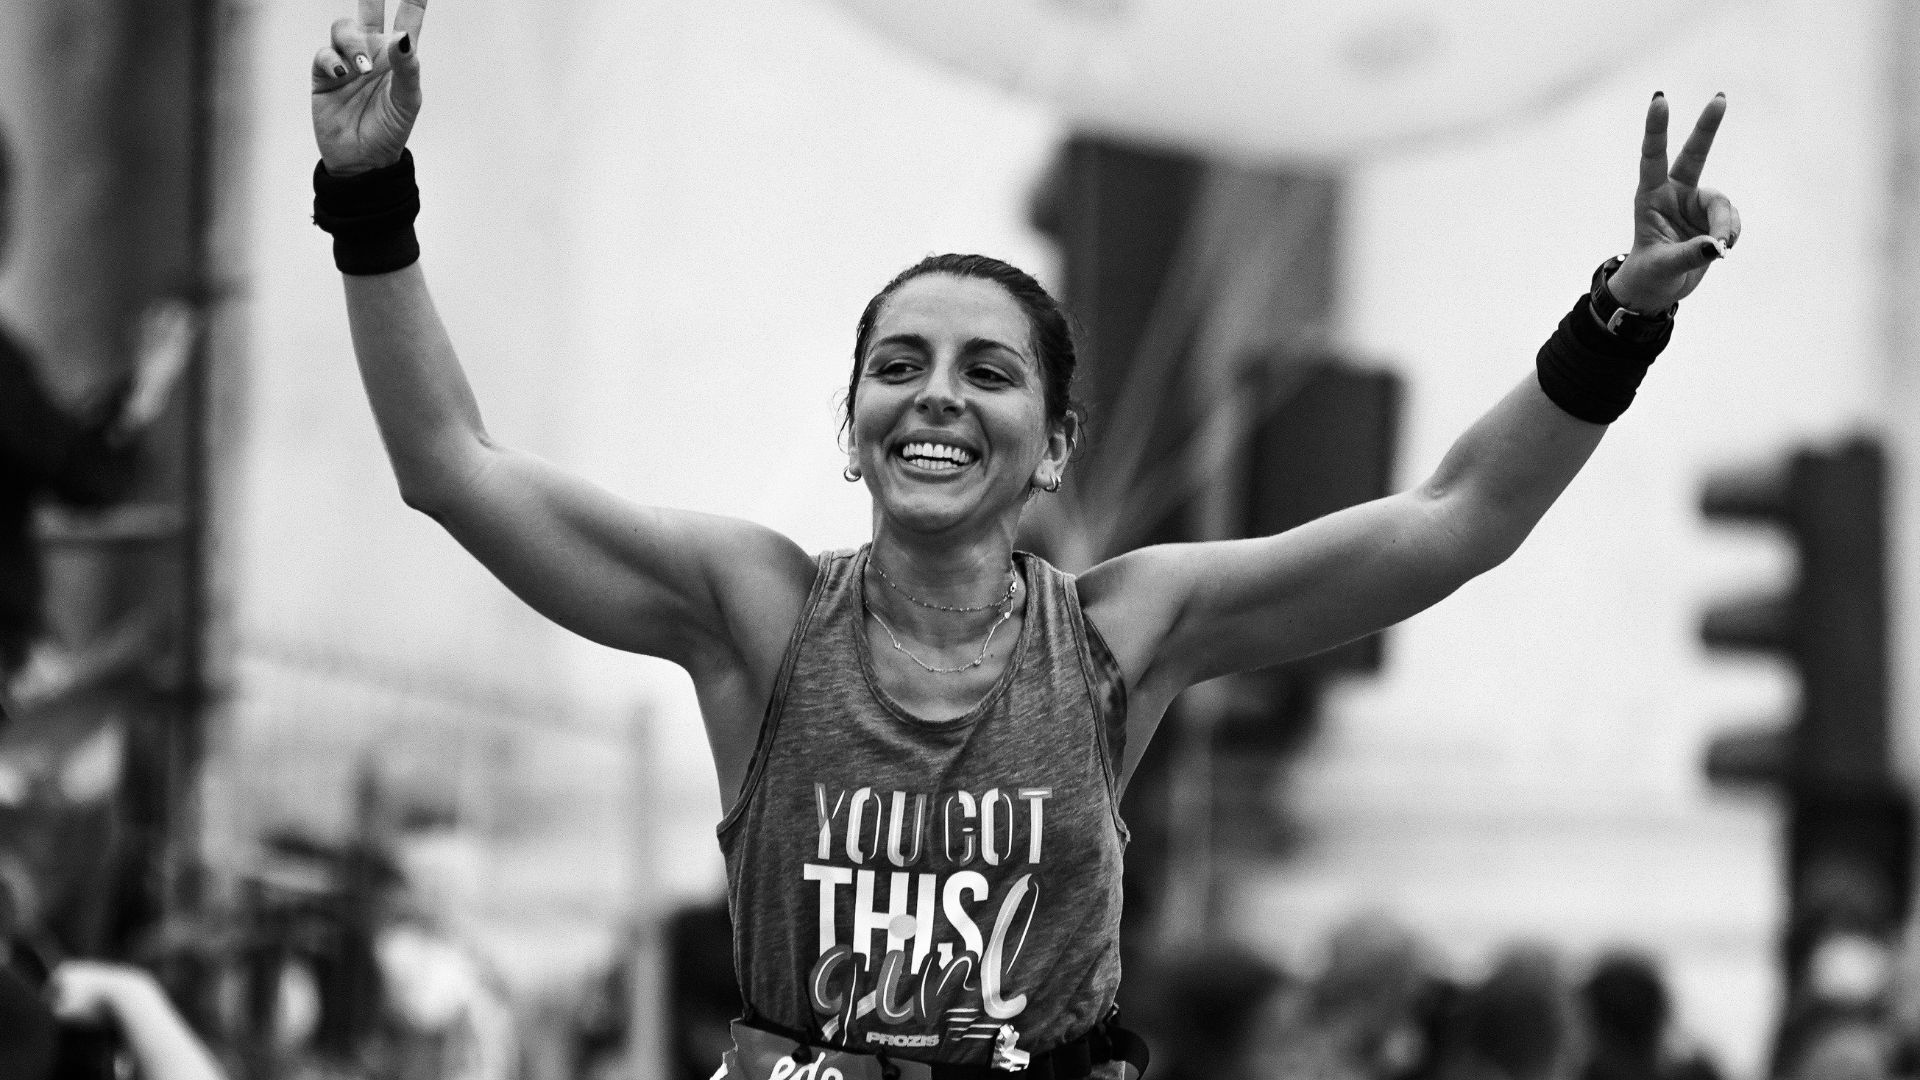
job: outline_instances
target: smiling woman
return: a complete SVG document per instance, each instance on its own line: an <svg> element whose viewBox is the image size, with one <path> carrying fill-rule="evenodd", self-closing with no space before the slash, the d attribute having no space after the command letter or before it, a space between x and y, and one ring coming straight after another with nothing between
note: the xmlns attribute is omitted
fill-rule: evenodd
<svg viewBox="0 0 1920 1080"><path fill-rule="evenodd" d="M1033 491L1057 488L1078 434L1078 414L1067 399L1074 363L1071 340L1049 353L1029 311L993 274L1029 284L1035 297L1047 296L1031 278L1008 265L980 256L940 256L928 259L897 279L868 306L874 317L862 320L848 398L849 476L865 476L875 499L876 540L893 509L917 532L960 524L939 519L939 511L971 514L971 533L1017 529L1020 506ZM1056 305L1046 298L1042 315L1065 322ZM964 507L954 500L964 492L976 498Z"/></svg>
<svg viewBox="0 0 1920 1080"><path fill-rule="evenodd" d="M1739 235L1732 203L1696 185L1725 104L1716 97L1669 168L1664 97L1648 108L1629 257L1607 262L1540 351L1535 370L1465 433L1422 485L1268 538L1134 550L1074 578L1013 546L1028 501L1059 486L1079 438L1074 343L1062 309L1028 274L983 255L939 255L907 268L872 299L858 322L845 425L848 479L866 483L874 511L866 544L812 555L763 526L695 512L633 505L491 438L427 288L411 223L419 204L406 143L419 108L421 2L405 0L388 31L382 0L362 0L358 19L340 19L312 66L317 224L333 233L362 377L405 501L431 516L529 605L587 638L684 666L697 690L725 809L719 827L746 1011L721 1075L756 1080L796 1075L975 1080L1022 1068L1052 1079L1116 1078L1141 1063L1138 1042L1114 1024L1124 826L1118 799L1173 697L1194 682L1315 652L1382 627L1428 606L1511 553L1587 459L1671 333L1673 309Z"/></svg>

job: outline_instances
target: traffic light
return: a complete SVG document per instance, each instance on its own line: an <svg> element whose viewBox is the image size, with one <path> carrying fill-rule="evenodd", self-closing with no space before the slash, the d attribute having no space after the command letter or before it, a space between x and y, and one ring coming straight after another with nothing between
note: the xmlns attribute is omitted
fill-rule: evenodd
<svg viewBox="0 0 1920 1080"><path fill-rule="evenodd" d="M1700 637L1711 648L1778 654L1793 667L1801 686L1800 706L1790 725L1770 731L1740 730L1716 738L1707 755L1707 773L1714 781L1775 783L1796 791L1840 792L1887 786L1892 775L1888 753L1885 456L1876 442L1861 437L1829 449L1801 448L1776 464L1724 473L1710 479L1702 491L1701 510L1710 519L1766 523L1782 529L1798 552L1797 580L1783 593L1726 602L1706 612Z"/></svg>
<svg viewBox="0 0 1920 1080"><path fill-rule="evenodd" d="M1704 485L1700 508L1709 519L1770 524L1782 531L1797 552L1794 582L1782 593L1727 601L1706 611L1700 633L1708 647L1778 655L1792 667L1801 686L1798 708L1787 724L1733 730L1712 739L1705 760L1706 775L1717 784L1766 787L1781 796L1785 813L1784 872L1787 907L1781 952L1786 994L1774 1055L1776 1070L1786 1069L1822 1028L1884 1007L1885 985L1857 974L1871 965L1835 960L1888 953L1908 915L1912 871L1913 805L1892 764L1889 749L1885 455L1873 439L1855 438L1831 447L1802 447L1770 465L1722 473Z"/></svg>

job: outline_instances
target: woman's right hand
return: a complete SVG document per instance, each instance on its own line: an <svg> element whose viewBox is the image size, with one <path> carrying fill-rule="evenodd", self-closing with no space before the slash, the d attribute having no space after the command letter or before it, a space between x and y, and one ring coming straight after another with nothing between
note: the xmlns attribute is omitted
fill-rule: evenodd
<svg viewBox="0 0 1920 1080"><path fill-rule="evenodd" d="M316 54L312 70L312 110L315 135L326 171L336 176L347 176L398 162L422 103L418 49L427 0L401 0L390 34L385 29L385 0L358 0L358 17L338 19L332 26L330 43Z"/></svg>

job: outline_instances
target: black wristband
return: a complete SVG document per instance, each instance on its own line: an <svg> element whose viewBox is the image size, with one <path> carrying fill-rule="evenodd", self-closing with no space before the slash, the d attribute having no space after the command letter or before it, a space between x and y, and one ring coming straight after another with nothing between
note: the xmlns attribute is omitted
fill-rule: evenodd
<svg viewBox="0 0 1920 1080"><path fill-rule="evenodd" d="M399 160L390 165L345 177L332 176L321 162L316 165L313 181L315 191L313 223L333 236L334 259L340 272L351 275L376 275L398 270L417 261L420 253L413 223L421 207L411 152L404 149Z"/></svg>
<svg viewBox="0 0 1920 1080"><path fill-rule="evenodd" d="M1537 353L1536 369L1539 385L1548 398L1570 415L1589 423L1610 424L1629 407L1647 370L1671 338L1671 325L1650 340L1636 341L1610 333L1595 320L1587 293L1583 293Z"/></svg>

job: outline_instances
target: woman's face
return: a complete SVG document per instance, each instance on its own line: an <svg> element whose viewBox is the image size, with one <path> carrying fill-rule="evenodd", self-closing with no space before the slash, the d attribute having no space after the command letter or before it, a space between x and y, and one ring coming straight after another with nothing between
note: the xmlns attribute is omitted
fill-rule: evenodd
<svg viewBox="0 0 1920 1080"><path fill-rule="evenodd" d="M1041 364L1032 347L1030 325L1024 310L1002 286L987 280L932 272L906 282L884 302L862 357L852 416L850 453L884 516L914 531L936 532L964 524L1016 520L1030 487L1058 474L1069 451L1067 435L1047 422Z"/></svg>

